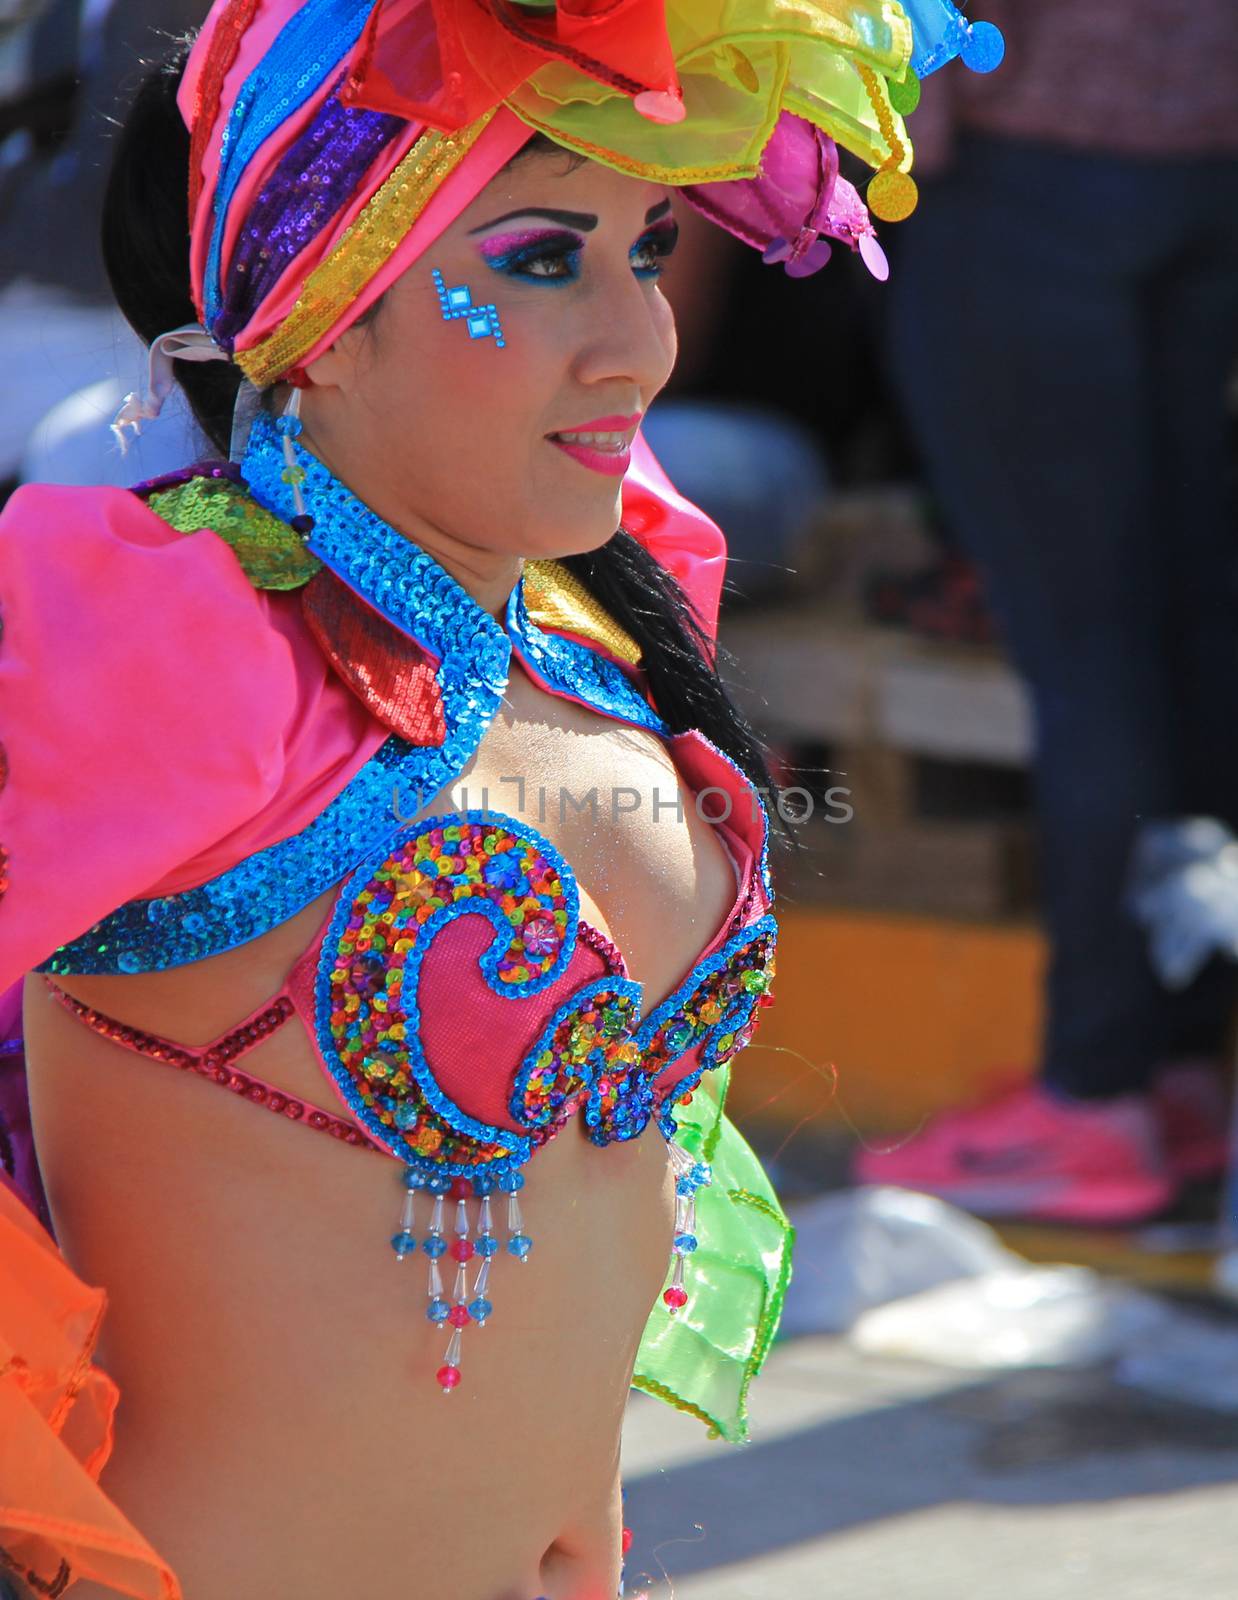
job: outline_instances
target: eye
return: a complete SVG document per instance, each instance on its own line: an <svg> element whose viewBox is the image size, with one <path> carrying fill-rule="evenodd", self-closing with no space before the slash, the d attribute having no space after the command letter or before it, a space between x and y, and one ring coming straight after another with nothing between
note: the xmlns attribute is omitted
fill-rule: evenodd
<svg viewBox="0 0 1238 1600"><path fill-rule="evenodd" d="M678 225L670 217L647 232L633 247L629 257L637 277L655 278L661 274L667 261L676 248L679 235Z"/></svg>
<svg viewBox="0 0 1238 1600"><path fill-rule="evenodd" d="M583 242L578 235L570 233L544 234L522 239L499 238L490 240L482 247L481 254L487 265L509 277L543 282L566 283L579 277Z"/></svg>

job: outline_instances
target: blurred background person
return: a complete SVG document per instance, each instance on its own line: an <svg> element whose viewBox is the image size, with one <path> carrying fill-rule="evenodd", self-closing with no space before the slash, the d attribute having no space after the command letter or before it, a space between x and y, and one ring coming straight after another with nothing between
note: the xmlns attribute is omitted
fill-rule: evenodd
<svg viewBox="0 0 1238 1600"><path fill-rule="evenodd" d="M127 391L140 387L146 360L140 344L113 306L95 232L82 219L98 217L110 159L116 110L134 86L142 60L203 20L210 0L0 0L0 342L12 380L0 392L0 486L29 481L130 484L184 460L187 414L179 403L123 458L106 427Z"/></svg>
<svg viewBox="0 0 1238 1600"><path fill-rule="evenodd" d="M1034 1081L938 1119L890 1153L862 1152L859 1177L934 1192L982 1214L1120 1224L1159 1212L1188 1177L1207 1176L1223 1159L1224 1116L1216 1070L1235 998L1234 968L1215 959L1182 994L1162 989L1123 898L1133 838L1145 818L1200 813L1238 823L1238 617L1232 453L1225 392L1238 346L1238 7L1230 0L994 0L985 9L1008 40L1002 73L929 80L915 120L921 204L899 237L886 324L891 372L948 528L980 570L1005 643L1031 694L1036 732L1035 779L1042 905L1049 945L1042 1058Z"/></svg>

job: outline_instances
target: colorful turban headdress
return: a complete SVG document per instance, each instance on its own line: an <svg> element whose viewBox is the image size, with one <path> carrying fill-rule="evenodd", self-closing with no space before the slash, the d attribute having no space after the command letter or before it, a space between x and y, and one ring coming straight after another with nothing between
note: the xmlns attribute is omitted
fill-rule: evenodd
<svg viewBox="0 0 1238 1600"><path fill-rule="evenodd" d="M886 271L869 214L897 221L915 206L911 148L901 118L918 100L918 79L956 55L980 71L1001 60L1001 37L989 24L969 24L944 0L605 0L216 0L189 57L178 100L192 139L189 187L192 294L211 345L234 360L255 387L299 375L408 268L526 142L537 133L624 173L678 187L693 206L799 276L823 266L833 240L858 250L878 277ZM865 202L839 171L838 145L875 167Z"/></svg>

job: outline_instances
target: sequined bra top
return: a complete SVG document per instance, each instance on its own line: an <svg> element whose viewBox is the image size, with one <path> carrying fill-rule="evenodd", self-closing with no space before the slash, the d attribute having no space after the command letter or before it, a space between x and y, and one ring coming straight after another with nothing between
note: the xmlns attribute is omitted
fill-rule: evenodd
<svg viewBox="0 0 1238 1600"><path fill-rule="evenodd" d="M506 1197L507 1250L522 1260L531 1248L517 1200L531 1156L575 1115L596 1145L634 1138L655 1120L676 1161L679 1213L671 1281L663 1296L672 1314L684 1304L683 1259L693 1248L693 1194L710 1175L675 1144L674 1106L709 1069L727 1062L748 1041L773 980L776 936L766 852L767 818L745 775L698 732L671 734L642 689L633 642L600 610L583 617L578 596L525 569L500 626L432 558L384 524L308 453L277 436L273 421L259 417L242 468L189 472L141 489L151 510L183 531L209 526L230 544L254 585L300 590L304 617L331 665L389 731L372 756L308 825L193 889L122 905L38 966L59 1000L83 1022L128 1047L198 1073L257 1104L399 1161L403 1194L391 1239L395 1255L428 1257L427 1316L452 1330L438 1380L448 1389L460 1381L460 1333L489 1315L489 1260L500 1246L490 1196ZM581 918L575 874L554 845L526 821L493 809L452 811L404 822L392 796L435 795L467 765L501 699L512 650L541 687L662 737L680 775L715 825L736 870L736 894L728 915L672 994L647 1014L619 949ZM57 974L151 971L202 959L258 937L337 884L334 903L282 989L222 1038L196 1050L125 1026L74 1000L53 983ZM338 1108L304 1105L243 1071L237 1059L294 1016L305 1026ZM287 461L292 458L308 517L294 528ZM442 1269L455 1264L450 1293Z"/></svg>

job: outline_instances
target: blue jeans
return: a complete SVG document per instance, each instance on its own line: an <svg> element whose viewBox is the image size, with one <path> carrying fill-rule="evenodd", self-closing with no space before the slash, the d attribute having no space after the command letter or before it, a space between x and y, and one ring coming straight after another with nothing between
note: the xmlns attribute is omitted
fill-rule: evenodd
<svg viewBox="0 0 1238 1600"><path fill-rule="evenodd" d="M1092 1098L1143 1089L1157 1062L1174 1053L1217 1049L1235 997L1234 969L1215 962L1181 995L1162 991L1147 961L1144 936L1121 906L1134 831L1144 817L1206 812L1238 826L1238 545L1224 389L1238 346L1238 158L1139 162L987 137L967 137L949 175L922 184L920 209L899 231L891 283L888 330L891 366L946 522L982 571L993 610L1032 699L1037 739L1035 777L1044 915L1051 947L1042 1076L1054 1088Z"/></svg>

